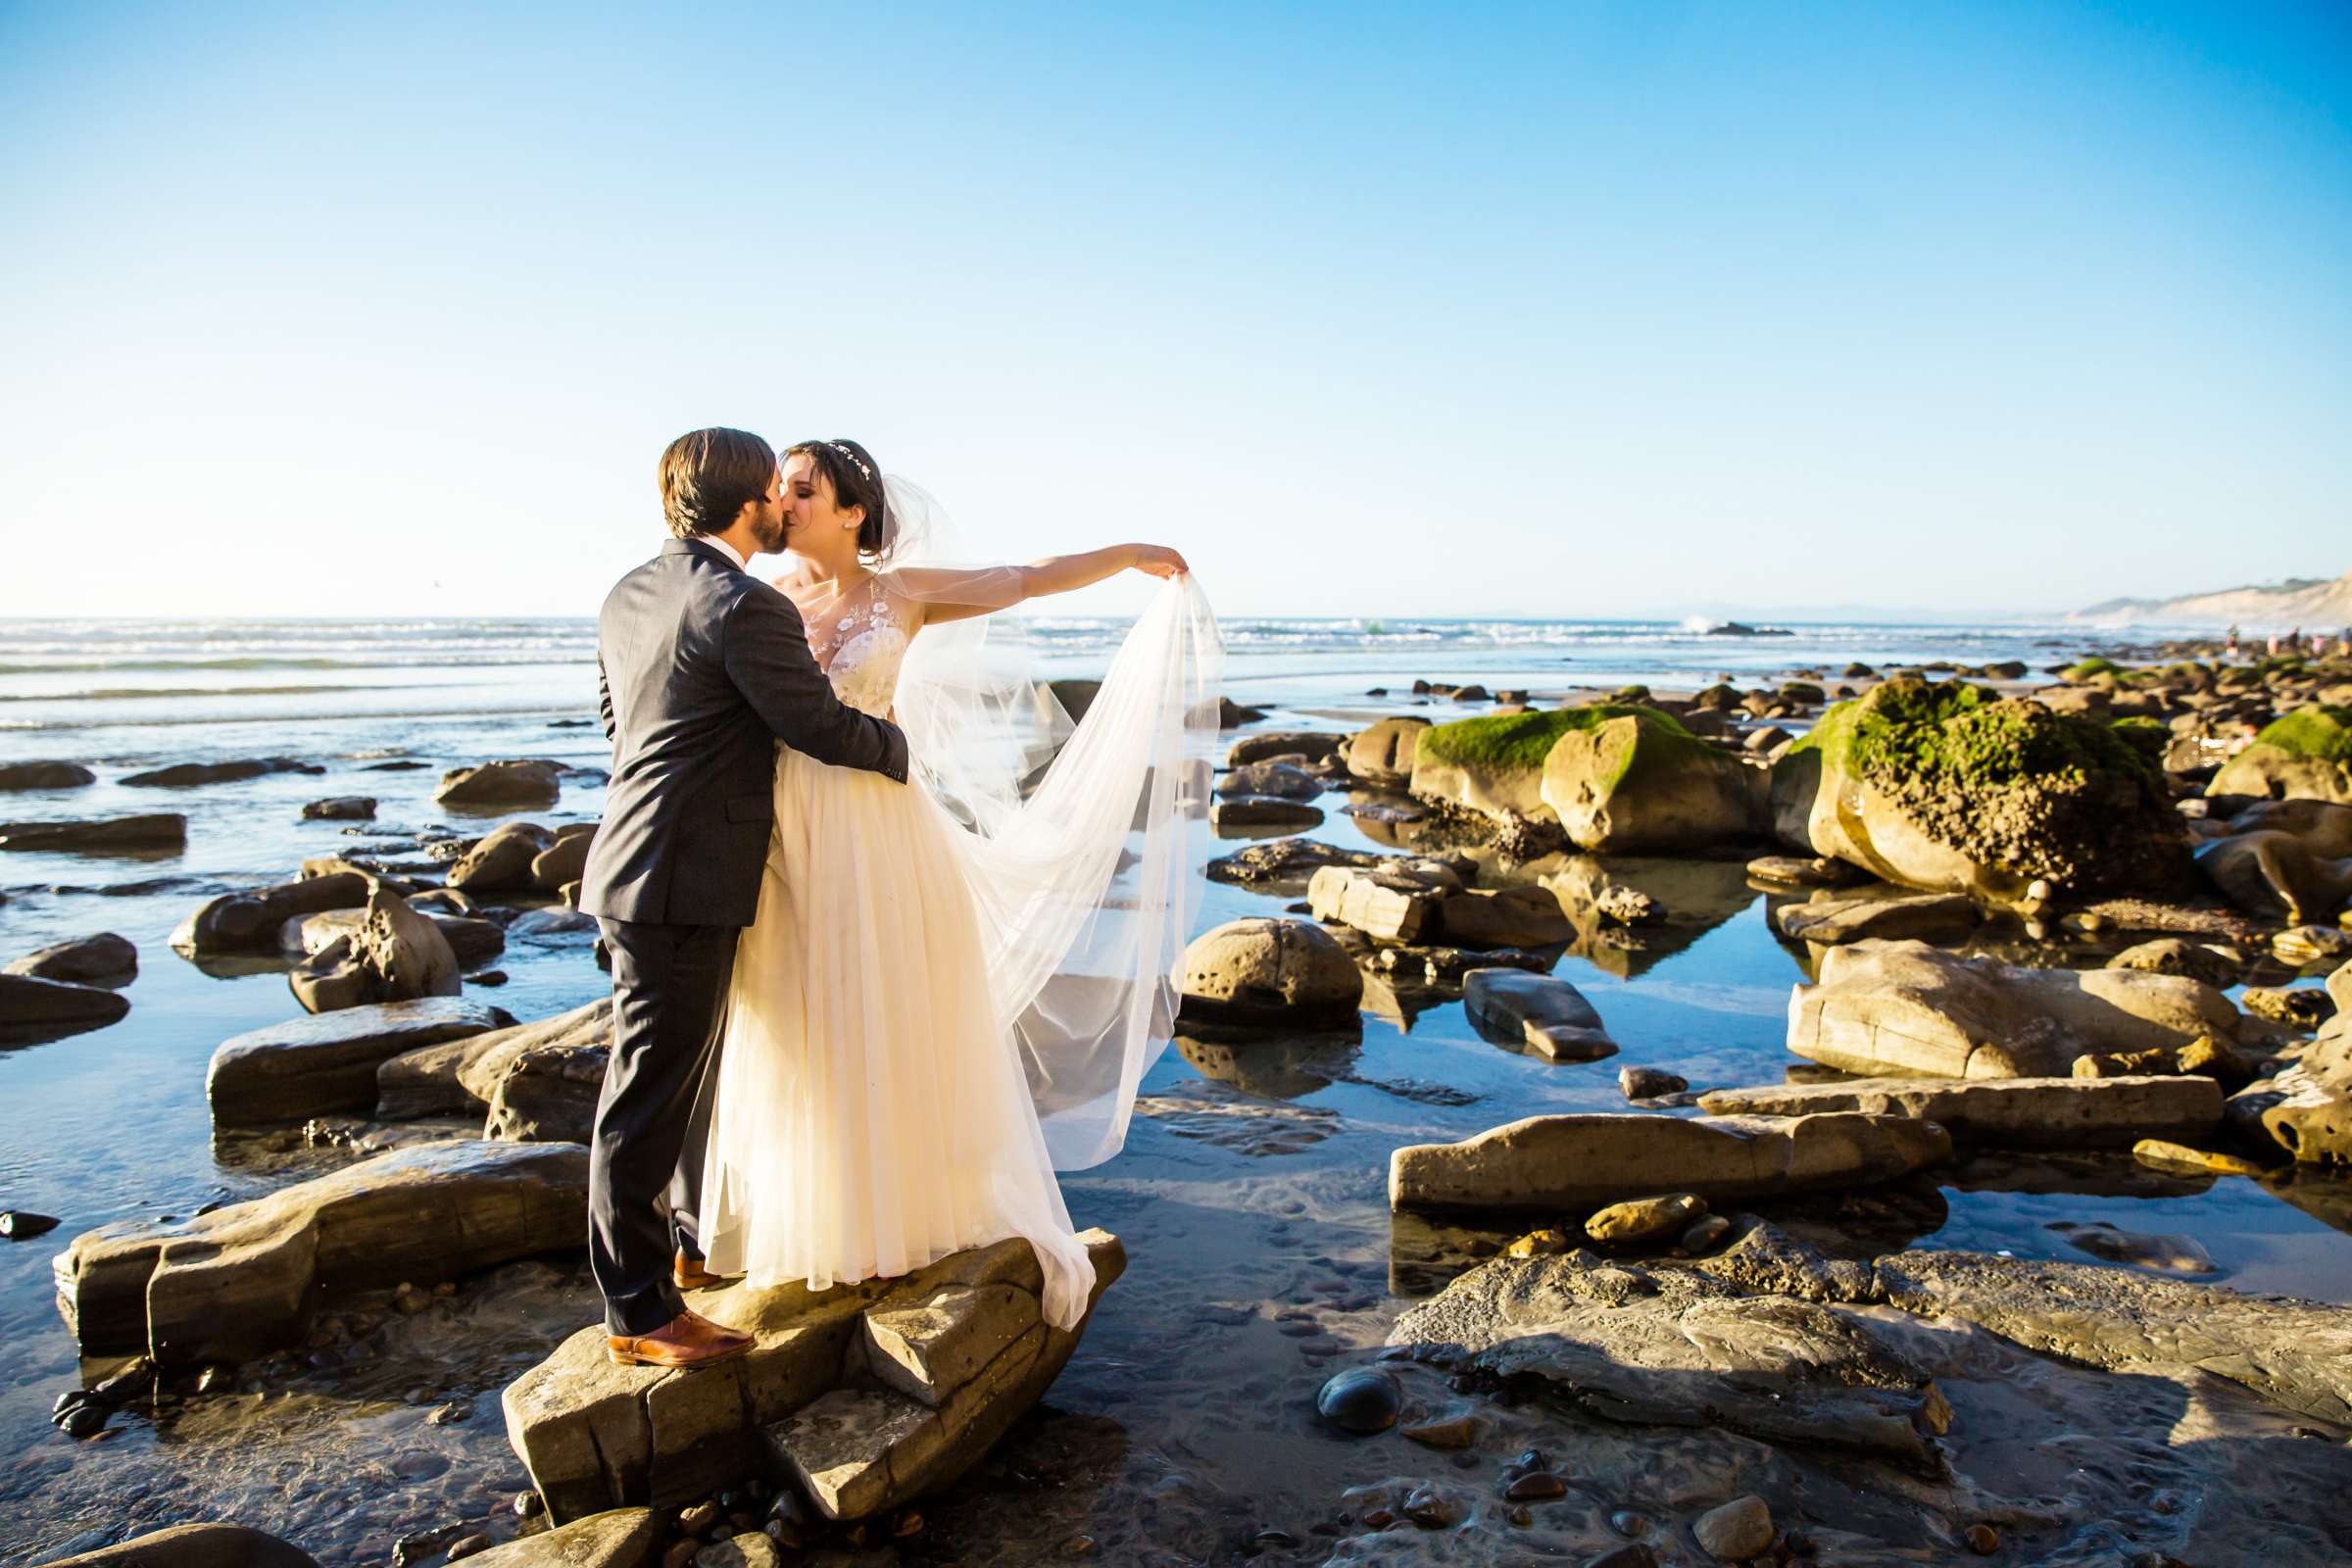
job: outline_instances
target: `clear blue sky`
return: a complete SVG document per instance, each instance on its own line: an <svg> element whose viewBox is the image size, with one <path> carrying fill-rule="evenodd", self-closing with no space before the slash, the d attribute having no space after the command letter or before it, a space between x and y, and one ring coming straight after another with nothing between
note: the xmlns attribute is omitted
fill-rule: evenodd
<svg viewBox="0 0 2352 1568"><path fill-rule="evenodd" d="M0 612L592 612L608 583L659 541L655 458L682 428L736 422L773 438L852 434L948 502L975 554L1015 559L1139 536L1183 547L1227 613L1633 613L1715 602L1764 614L1826 603L2025 611L2352 567L2352 10L2340 5L1783 4L1438 7L682 8L0 4Z"/></svg>

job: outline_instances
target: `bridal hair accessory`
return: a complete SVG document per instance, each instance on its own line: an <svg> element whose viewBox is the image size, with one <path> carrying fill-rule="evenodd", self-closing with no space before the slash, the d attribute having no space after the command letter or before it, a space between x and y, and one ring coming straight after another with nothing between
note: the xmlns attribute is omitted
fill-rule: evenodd
<svg viewBox="0 0 2352 1568"><path fill-rule="evenodd" d="M829 440L825 444L853 466L870 482L874 477L872 469L865 461L859 458L854 450L842 442Z"/></svg>

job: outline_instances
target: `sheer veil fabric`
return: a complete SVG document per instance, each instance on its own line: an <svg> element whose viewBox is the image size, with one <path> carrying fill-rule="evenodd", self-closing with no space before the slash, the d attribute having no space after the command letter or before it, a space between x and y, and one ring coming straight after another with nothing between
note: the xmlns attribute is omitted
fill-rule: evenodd
<svg viewBox="0 0 2352 1568"><path fill-rule="evenodd" d="M1049 1319L1066 1327L1082 1315L1093 1278L1052 1173L1101 1163L1122 1147L1139 1085L1173 1030L1183 949L1198 906L1223 650L1212 612L1189 576L1159 584L1074 725L990 613L1021 600L1020 567L955 567L941 513L926 493L895 477L887 481L898 545L870 576L844 587L786 580L838 694L870 712L892 711L907 733L913 773L908 787L778 749L774 828L758 919L741 943L712 1108L698 1234L716 1270L812 1286L906 1272L958 1249L1020 1234L1039 1251ZM949 606L967 618L924 622L927 606Z"/></svg>

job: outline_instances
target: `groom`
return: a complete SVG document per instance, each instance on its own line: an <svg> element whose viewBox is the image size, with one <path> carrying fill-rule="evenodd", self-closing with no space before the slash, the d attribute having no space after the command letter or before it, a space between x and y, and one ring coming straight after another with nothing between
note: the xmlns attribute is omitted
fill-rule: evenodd
<svg viewBox="0 0 2352 1568"><path fill-rule="evenodd" d="M742 1352L752 1340L686 1309L680 1288L713 1282L691 1248L701 1173L697 1116L714 1068L739 930L753 922L769 841L776 741L832 764L871 769L905 782L908 749L899 728L839 703L808 648L799 613L788 598L744 569L751 556L784 548L785 521L777 456L760 436L714 427L680 436L662 456L659 483L671 541L612 590L599 616L600 698L614 761L602 824L591 847L578 906L599 917L612 957L614 1039L590 1143L591 1266L606 1302L609 1352L617 1365L695 1366Z"/></svg>

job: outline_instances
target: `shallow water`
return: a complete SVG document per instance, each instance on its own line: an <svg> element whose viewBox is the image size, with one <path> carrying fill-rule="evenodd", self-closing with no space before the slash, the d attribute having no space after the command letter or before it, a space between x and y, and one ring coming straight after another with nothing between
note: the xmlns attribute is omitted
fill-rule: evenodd
<svg viewBox="0 0 2352 1568"><path fill-rule="evenodd" d="M50 1401L83 1374L52 1300L48 1260L81 1230L256 1195L339 1156L214 1142L203 1095L204 1065L220 1040L299 1011L277 972L208 976L170 951L169 931L213 892L289 876L300 859L419 828L482 832L497 819L448 819L429 800L441 767L507 755L601 763L584 666L569 659L413 670L378 662L348 705L321 710L316 696L30 700L13 707L54 728L0 731L0 760L68 757L96 765L103 782L86 790L0 797L0 818L32 819L169 809L190 814L187 853L156 860L0 855L0 957L99 929L121 932L142 953L128 1017L105 1030L0 1054L0 1204L61 1216L57 1232L1 1247L0 1555L41 1560L188 1517L230 1517L291 1538L328 1564L383 1562L399 1534L464 1521L512 1535L507 1499L526 1483L498 1419L498 1390L596 1308L575 1259L496 1269L413 1320L390 1315L360 1347L248 1370L233 1389L156 1413L125 1409L100 1439L76 1444L46 1424ZM1106 1562L1317 1561L1342 1490L1369 1479L1367 1453L1315 1426L1312 1393L1355 1349L1380 1344L1401 1303L1501 1238L1392 1220L1384 1196L1388 1152L1544 1110L1621 1109L1617 1066L1659 1065L1705 1087L1779 1080L1786 998L1805 959L1773 937L1736 863L1680 866L1678 921L1642 954L1565 957L1559 967L1596 1005L1625 1053L1602 1064L1553 1064L1483 1042L1451 1002L1404 1019L1366 1013L1355 1035L1244 1045L1187 1038L1153 1069L1125 1152L1064 1183L1075 1219L1118 1232L1132 1259L1043 1411L956 1492L926 1506L928 1530L895 1548L906 1561L1031 1562L1085 1535ZM1942 1244L2082 1259L2053 1224L2093 1221L2196 1239L2230 1287L2351 1301L2352 1183L2164 1179L2114 1156L1974 1161L1887 1195L1792 1206L1786 1219L1822 1239L1890 1247L1929 1233ZM1236 695L1283 704L1267 723L1323 727L1404 705L1361 699L1364 684L1406 687L1415 674L1559 689L1558 644L1532 654L1498 642L1426 662L1408 647L1245 654ZM498 961L512 982L480 995L531 1019L589 1001L607 984L584 950L514 945ZM140 764L282 753L329 769L183 791L130 789L110 781ZM1836 659L1995 658L2022 639L2004 630L1963 655L1913 633L1841 647ZM303 801L352 792L379 796L379 821L359 831L296 821ZM1209 883L1197 925L1280 910L1297 897ZM179 668L69 673L96 688L199 686ZM548 823L595 816L599 790L568 783ZM1318 836L1374 848L1352 819L1333 811ZM1681 663L1661 658L1647 672L1663 688ZM203 651L185 635L170 652L184 662Z"/></svg>

